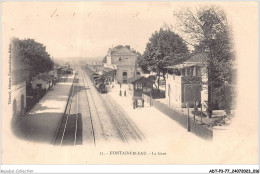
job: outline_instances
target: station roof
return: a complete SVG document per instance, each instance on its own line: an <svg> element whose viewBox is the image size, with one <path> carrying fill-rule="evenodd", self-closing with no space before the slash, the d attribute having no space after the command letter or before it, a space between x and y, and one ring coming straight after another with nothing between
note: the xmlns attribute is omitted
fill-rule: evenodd
<svg viewBox="0 0 260 174"><path fill-rule="evenodd" d="M134 76L128 79L128 83L134 84L135 83L138 81L144 80L144 81L148 82L152 82L152 80L143 76L137 75L135 76Z"/></svg>
<svg viewBox="0 0 260 174"><path fill-rule="evenodd" d="M47 73L41 73L39 74L33 78L33 80L40 79L38 80L51 81L52 80L52 76L51 76Z"/></svg>
<svg viewBox="0 0 260 174"><path fill-rule="evenodd" d="M208 54L206 53L199 53L192 55L191 58L186 61L183 62L183 63L175 65L168 66L165 68L172 69L179 69L187 67L194 66L200 64L205 64L207 60Z"/></svg>
<svg viewBox="0 0 260 174"><path fill-rule="evenodd" d="M108 67L106 67L103 66L99 68L102 70L108 72L114 71L116 70Z"/></svg>
<svg viewBox="0 0 260 174"><path fill-rule="evenodd" d="M199 54L195 54L191 56L192 57L183 63L202 63L206 62L208 55L207 53L197 53Z"/></svg>
<svg viewBox="0 0 260 174"><path fill-rule="evenodd" d="M132 84L136 82L137 81L138 81L146 77L137 75L135 76L134 76L128 79L128 82Z"/></svg>
<svg viewBox="0 0 260 174"><path fill-rule="evenodd" d="M116 56L114 55L118 56L129 55L135 55L137 54L133 53L134 52L129 49L130 48L124 47L123 47L119 49L112 52L112 56Z"/></svg>

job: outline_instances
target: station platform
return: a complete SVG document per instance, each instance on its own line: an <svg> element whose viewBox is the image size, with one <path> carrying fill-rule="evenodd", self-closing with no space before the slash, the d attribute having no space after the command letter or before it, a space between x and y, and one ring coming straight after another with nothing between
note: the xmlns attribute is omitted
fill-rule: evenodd
<svg viewBox="0 0 260 174"><path fill-rule="evenodd" d="M214 125L225 117L226 113L224 110L213 110L211 118L207 117L204 115L201 121L201 117L197 115L195 117L196 122L202 122L203 125L207 125L207 127L211 127L216 126ZM183 108L175 106L171 106L169 107L180 113L184 113L182 114L188 115L188 110L187 108ZM168 106L169 108L168 99L164 98L161 99L156 99L156 101L158 101ZM194 117L193 113L194 109L195 108L189 108L189 115L192 120ZM198 108L198 111L201 111L200 108Z"/></svg>
<svg viewBox="0 0 260 174"><path fill-rule="evenodd" d="M14 134L19 138L26 140L26 141L52 144L55 138L56 132L63 116L69 95L74 79L75 73L62 78L55 86L51 87L39 102L27 113L22 117L18 117L12 121L12 126Z"/></svg>
<svg viewBox="0 0 260 174"><path fill-rule="evenodd" d="M181 137L187 137L192 140L196 141L200 138L188 132L176 122L160 111L154 107L151 107L149 102L144 102L144 107L140 107L133 109L132 97L128 90L128 85L124 83L121 87L122 93L121 97L119 94L120 88L120 84L114 84L114 86L108 93L111 97L125 112L128 116L136 125L145 136L144 144L154 143L160 145L163 141L166 145L170 141L177 141ZM126 91L126 96L124 96L124 91ZM172 135L173 131L175 136Z"/></svg>

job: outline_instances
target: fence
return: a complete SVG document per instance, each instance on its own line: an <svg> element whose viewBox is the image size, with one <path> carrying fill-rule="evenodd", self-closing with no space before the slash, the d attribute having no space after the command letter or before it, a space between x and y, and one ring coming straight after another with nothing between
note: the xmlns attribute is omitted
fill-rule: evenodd
<svg viewBox="0 0 260 174"><path fill-rule="evenodd" d="M143 94L143 98L145 102L149 103L156 108L177 122L182 126L186 128L188 127L188 122L187 115L179 112L158 101L154 99L151 99L149 95ZM189 121L190 125L189 123L190 132L194 133L196 135L205 139L210 139L210 141L213 137L213 132L204 125L193 121L190 116ZM191 114L190 115L191 117Z"/></svg>

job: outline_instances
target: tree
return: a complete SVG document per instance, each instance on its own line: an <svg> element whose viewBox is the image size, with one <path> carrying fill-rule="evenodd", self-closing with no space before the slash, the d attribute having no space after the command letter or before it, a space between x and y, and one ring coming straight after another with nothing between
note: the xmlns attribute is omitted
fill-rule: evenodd
<svg viewBox="0 0 260 174"><path fill-rule="evenodd" d="M105 63L107 63L107 56L105 56L102 61L103 65Z"/></svg>
<svg viewBox="0 0 260 174"><path fill-rule="evenodd" d="M166 69L165 68L166 66L179 63L182 59L184 57L189 53L187 46L183 41L183 39L178 35L173 32L169 29L162 29L162 28L154 33L153 33L146 46L146 50L145 50L143 55L138 61L139 66L144 70L142 71L150 71L157 72L158 82L158 90L159 88L159 83L160 73L163 73L163 77L165 78Z"/></svg>
<svg viewBox="0 0 260 174"><path fill-rule="evenodd" d="M204 52L208 53L207 63L208 75L208 103L209 117L213 108L212 104L213 104L212 98L215 98L218 102L218 108L227 110L228 112L231 108L232 99L235 97L235 92L233 88L232 74L233 70L233 65L234 57L232 41L232 35L231 28L228 22L225 12L221 9L215 6L204 7L193 11L189 9L183 9L179 12L175 12L174 15L179 20L178 27L180 32L186 40L185 42L193 45L195 49L194 52Z"/></svg>
<svg viewBox="0 0 260 174"><path fill-rule="evenodd" d="M149 71L145 61L144 61L142 56L138 56L137 59L137 63L140 68L141 68L144 73L149 73Z"/></svg>
<svg viewBox="0 0 260 174"><path fill-rule="evenodd" d="M12 39L13 48L14 48L13 52L14 52L16 56L14 57L19 58L21 58L23 62L27 64L28 65L30 74L29 75L29 79L33 79L31 78L41 73L46 72L52 70L53 66L53 63L48 52L46 51L46 47L42 44L37 42L32 39L27 39L21 40L17 38Z"/></svg>

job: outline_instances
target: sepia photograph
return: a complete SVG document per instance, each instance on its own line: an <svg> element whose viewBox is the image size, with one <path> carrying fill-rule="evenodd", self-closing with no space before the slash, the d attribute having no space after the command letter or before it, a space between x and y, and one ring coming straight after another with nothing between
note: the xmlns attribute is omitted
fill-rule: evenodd
<svg viewBox="0 0 260 174"><path fill-rule="evenodd" d="M195 2L160 1L128 2L119 1L113 2L61 2L14 2L2 2L2 12L1 119L1 156L2 164L159 164L183 165L230 164L240 164L255 165L259 163L258 112L258 2ZM259 168L250 172L259 172Z"/></svg>

